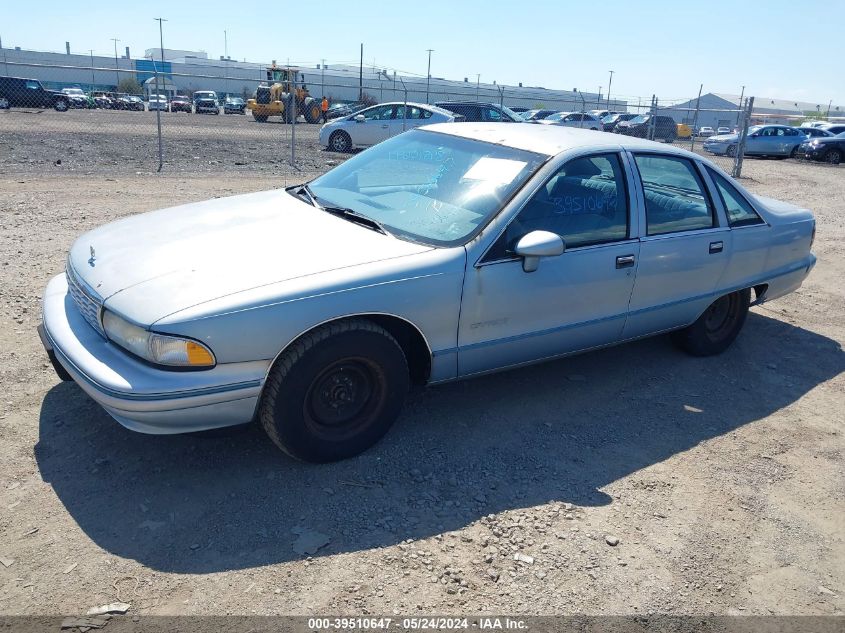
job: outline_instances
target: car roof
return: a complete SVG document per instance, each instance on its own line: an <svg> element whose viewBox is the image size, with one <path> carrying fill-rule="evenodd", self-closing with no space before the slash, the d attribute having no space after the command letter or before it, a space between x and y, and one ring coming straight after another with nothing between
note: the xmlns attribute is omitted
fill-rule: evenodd
<svg viewBox="0 0 845 633"><path fill-rule="evenodd" d="M569 127L527 123L520 123L509 125L493 122L460 122L458 123L441 123L429 125L420 129L481 141L552 156L568 150L582 148L617 150L621 148L632 150L649 149L701 159L697 154L666 144L623 135Z"/></svg>
<svg viewBox="0 0 845 633"><path fill-rule="evenodd" d="M406 105L412 107L418 107L451 117L455 116L455 113L434 105L415 102L394 101L392 102L385 102L366 107L361 109L368 109L372 107L392 105Z"/></svg>

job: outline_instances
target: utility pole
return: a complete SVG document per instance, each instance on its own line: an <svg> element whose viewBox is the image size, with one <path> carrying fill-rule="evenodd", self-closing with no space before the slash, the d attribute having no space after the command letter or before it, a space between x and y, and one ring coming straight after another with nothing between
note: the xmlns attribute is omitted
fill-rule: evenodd
<svg viewBox="0 0 845 633"><path fill-rule="evenodd" d="M224 57L225 87L226 97L228 97L228 61L229 57L228 55L228 51L227 30L224 29Z"/></svg>
<svg viewBox="0 0 845 633"><path fill-rule="evenodd" d="M325 98L325 64L326 60L323 58L321 61L321 98Z"/></svg>
<svg viewBox="0 0 845 633"><path fill-rule="evenodd" d="M114 43L115 65L116 81L115 88L116 92L119 84L118 60L117 44L120 40L116 38L110 38Z"/></svg>
<svg viewBox="0 0 845 633"><path fill-rule="evenodd" d="M745 87L743 84L741 94L739 101L739 105L738 103L739 110L737 113L736 125L738 126L739 124L740 117L743 106L743 100Z"/></svg>
<svg viewBox="0 0 845 633"><path fill-rule="evenodd" d="M426 99L425 103L429 103L429 93L431 73L430 74L431 60L431 54L433 51L433 49L427 49L428 55L427 83L426 86Z"/></svg>
<svg viewBox="0 0 845 633"><path fill-rule="evenodd" d="M359 102L363 100L363 42L360 45L360 51L359 74Z"/></svg>
<svg viewBox="0 0 845 633"><path fill-rule="evenodd" d="M612 78L614 73L613 69L609 71L610 74L607 97L607 109L609 112L610 108L610 100L611 94Z"/></svg>
<svg viewBox="0 0 845 633"><path fill-rule="evenodd" d="M825 118L829 118L830 116L830 109L832 105L832 98L829 102L827 109L826 116Z"/></svg>
<svg viewBox="0 0 845 633"><path fill-rule="evenodd" d="M90 90L93 94L95 81L94 70L94 66L93 49L89 49L90 56L91 62L91 88Z"/></svg>
<svg viewBox="0 0 845 633"><path fill-rule="evenodd" d="M479 96L480 75L481 74L477 74L477 78L476 97L476 102L478 102Z"/></svg>
<svg viewBox="0 0 845 633"><path fill-rule="evenodd" d="M158 171L161 172L163 165L163 149L161 129L161 106L158 79L158 74L156 74L156 82L157 104L156 112L158 136L158 150L159 160ZM163 39L163 22L168 20L162 18L153 19L159 22L160 38L160 53L162 68L164 68Z"/></svg>
<svg viewBox="0 0 845 633"><path fill-rule="evenodd" d="M597 96L596 107L598 109L600 107L601 95L602 86L599 86L599 88Z"/></svg>

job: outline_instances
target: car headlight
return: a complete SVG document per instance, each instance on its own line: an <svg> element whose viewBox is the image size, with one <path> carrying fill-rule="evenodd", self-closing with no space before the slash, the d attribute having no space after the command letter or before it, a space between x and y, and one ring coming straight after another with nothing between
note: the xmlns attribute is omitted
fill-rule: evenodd
<svg viewBox="0 0 845 633"><path fill-rule="evenodd" d="M195 368L211 368L217 363L210 348L195 340L151 332L131 323L105 309L102 320L104 331L110 340L135 355L154 364L176 367Z"/></svg>

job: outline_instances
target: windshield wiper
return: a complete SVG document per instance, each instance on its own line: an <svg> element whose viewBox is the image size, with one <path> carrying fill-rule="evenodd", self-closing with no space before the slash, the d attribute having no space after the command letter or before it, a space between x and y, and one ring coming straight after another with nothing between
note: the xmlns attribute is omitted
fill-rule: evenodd
<svg viewBox="0 0 845 633"><path fill-rule="evenodd" d="M375 220L367 216L361 214L349 208L334 206L317 206L322 210L333 215L337 216L385 235L389 235L388 231L384 228L382 224Z"/></svg>

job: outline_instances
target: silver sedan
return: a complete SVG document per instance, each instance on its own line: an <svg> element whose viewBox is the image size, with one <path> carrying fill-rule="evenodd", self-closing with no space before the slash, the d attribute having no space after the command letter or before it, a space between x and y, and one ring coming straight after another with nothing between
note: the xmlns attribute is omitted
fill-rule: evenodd
<svg viewBox="0 0 845 633"><path fill-rule="evenodd" d="M396 136L348 160L308 184L188 205L127 218L83 234L70 249L66 270L49 281L43 300L42 341L60 376L73 380L125 427L148 433L179 433L258 421L277 445L296 458L319 462L341 459L363 451L384 435L399 415L410 384L438 384L668 332L687 353L702 356L722 353L740 333L750 305L776 299L798 288L816 263L811 248L816 225L811 211L753 195L704 158L671 146L612 134L552 126L468 123L432 125Z"/></svg>
<svg viewBox="0 0 845 633"><path fill-rule="evenodd" d="M798 146L807 139L806 135L796 128L782 125L761 125L748 128L744 155L788 157L794 157ZM739 142L739 135L734 133L711 136L702 144L705 150L716 155L735 156Z"/></svg>

